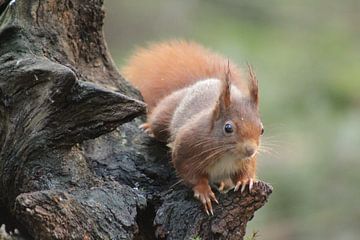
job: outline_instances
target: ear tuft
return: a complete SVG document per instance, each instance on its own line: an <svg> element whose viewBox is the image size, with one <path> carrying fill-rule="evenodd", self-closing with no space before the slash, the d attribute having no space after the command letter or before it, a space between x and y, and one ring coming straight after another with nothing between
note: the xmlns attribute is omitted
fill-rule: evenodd
<svg viewBox="0 0 360 240"><path fill-rule="evenodd" d="M230 76L231 78L230 63L228 58L227 67L227 68L225 72L225 80L223 84L222 92L220 96L220 101L222 101L224 105L225 109L227 109L230 105L230 90L231 87Z"/></svg>
<svg viewBox="0 0 360 240"><path fill-rule="evenodd" d="M220 95L214 110L213 111L213 122L217 120L223 114L227 111L231 104L230 95L231 84L230 79L231 75L230 66L229 60L228 59L227 69L224 69L225 73L225 77L221 84Z"/></svg>
<svg viewBox="0 0 360 240"><path fill-rule="evenodd" d="M249 64L247 64L248 68L249 80L249 92L251 101L255 104L256 107L258 107L259 98L258 95L258 82L255 74L253 70L253 67Z"/></svg>

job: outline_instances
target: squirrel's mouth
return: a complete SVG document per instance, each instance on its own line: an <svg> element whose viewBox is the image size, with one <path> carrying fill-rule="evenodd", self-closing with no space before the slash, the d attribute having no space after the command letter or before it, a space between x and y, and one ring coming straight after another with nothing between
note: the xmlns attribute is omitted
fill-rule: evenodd
<svg viewBox="0 0 360 240"><path fill-rule="evenodd" d="M239 160L250 160L254 158L258 152L258 148L257 147L253 150L247 151L242 148L240 149L237 148L232 150L231 153L237 156L238 156Z"/></svg>
<svg viewBox="0 0 360 240"><path fill-rule="evenodd" d="M258 146L254 141L248 140L247 140L237 143L234 149L235 154L241 158L242 160L246 160L251 159L255 157L258 151Z"/></svg>
<svg viewBox="0 0 360 240"><path fill-rule="evenodd" d="M248 157L246 157L242 160L249 160L253 159L256 155L256 151L254 154Z"/></svg>

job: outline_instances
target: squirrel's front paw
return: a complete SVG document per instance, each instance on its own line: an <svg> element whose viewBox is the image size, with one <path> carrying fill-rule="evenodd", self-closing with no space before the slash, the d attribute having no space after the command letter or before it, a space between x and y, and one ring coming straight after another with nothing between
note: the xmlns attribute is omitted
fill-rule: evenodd
<svg viewBox="0 0 360 240"><path fill-rule="evenodd" d="M153 131L152 131L150 123L146 123L148 122L141 124L139 127L139 129L143 130L143 131L151 137L154 137Z"/></svg>
<svg viewBox="0 0 360 240"><path fill-rule="evenodd" d="M208 184L197 184L193 189L194 193L194 197L200 200L203 205L206 212L209 216L209 211L213 216L213 210L211 201L213 201L217 203L218 205L218 201L215 196L215 195Z"/></svg>
<svg viewBox="0 0 360 240"><path fill-rule="evenodd" d="M241 191L242 193L245 189L247 184L249 187L249 191L251 191L253 187L253 185L255 181L253 178L243 177L242 177L238 179L235 186L234 191L238 191L241 185Z"/></svg>

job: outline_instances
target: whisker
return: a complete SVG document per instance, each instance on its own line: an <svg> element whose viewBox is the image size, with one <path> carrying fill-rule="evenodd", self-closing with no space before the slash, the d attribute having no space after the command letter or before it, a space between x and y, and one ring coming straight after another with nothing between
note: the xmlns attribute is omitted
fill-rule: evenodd
<svg viewBox="0 0 360 240"><path fill-rule="evenodd" d="M280 157L280 153L271 148L265 148L260 146L258 149L258 151L257 151L259 154L260 155L264 154L272 156L277 158Z"/></svg>
<svg viewBox="0 0 360 240"><path fill-rule="evenodd" d="M210 152L218 150L223 148L225 146L215 146L215 147L204 150L206 151L201 151L200 153L195 155L190 158L191 159L197 158L203 155L205 155Z"/></svg>
<svg viewBox="0 0 360 240"><path fill-rule="evenodd" d="M204 171L209 164L208 160L209 161L211 159L216 159L216 157L220 156L225 153L225 152L229 150L229 147L225 146L221 146L215 149L212 149L213 153L209 155L205 158L200 161L194 170L196 172L200 170Z"/></svg>

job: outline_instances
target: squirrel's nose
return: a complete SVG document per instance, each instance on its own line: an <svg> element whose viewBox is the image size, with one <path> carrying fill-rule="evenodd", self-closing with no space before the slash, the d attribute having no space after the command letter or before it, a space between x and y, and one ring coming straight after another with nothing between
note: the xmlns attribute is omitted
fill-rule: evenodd
<svg viewBox="0 0 360 240"><path fill-rule="evenodd" d="M245 150L244 148L245 152L245 154L248 158L249 157L253 156L256 150L253 146L245 146Z"/></svg>

